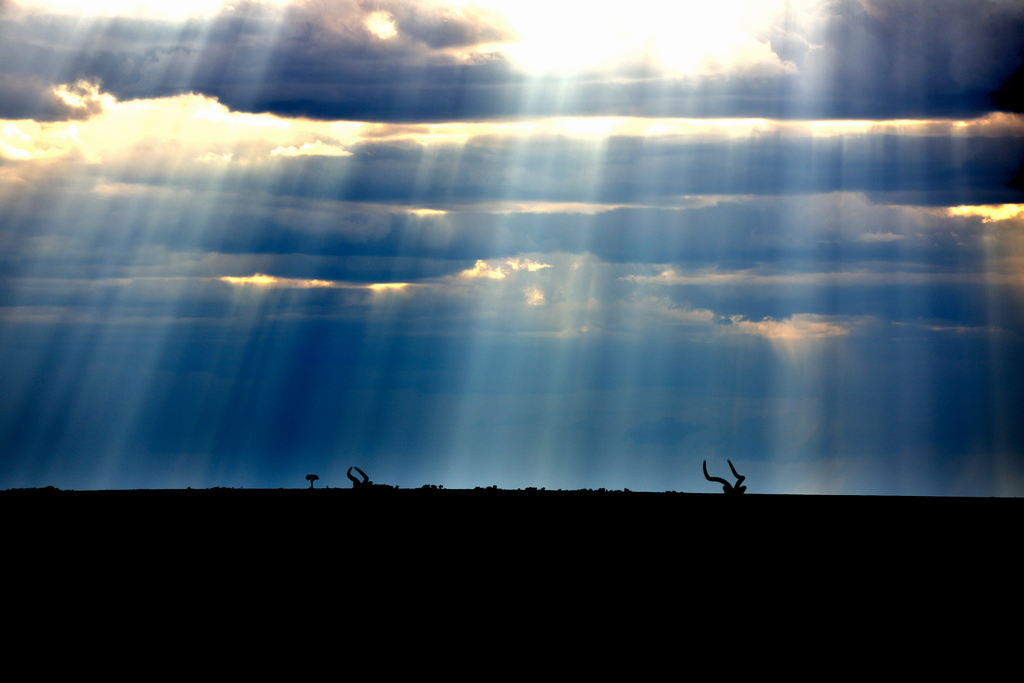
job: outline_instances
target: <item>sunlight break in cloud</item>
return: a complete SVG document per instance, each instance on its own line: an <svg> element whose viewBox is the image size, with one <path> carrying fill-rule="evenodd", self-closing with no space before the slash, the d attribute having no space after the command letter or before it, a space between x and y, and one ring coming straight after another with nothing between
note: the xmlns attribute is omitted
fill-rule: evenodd
<svg viewBox="0 0 1024 683"><path fill-rule="evenodd" d="M339 287L337 283L330 281L306 279L280 278L263 274L257 273L251 276L242 277L224 276L219 279L232 285L241 286L270 287L292 289L325 288Z"/></svg>
<svg viewBox="0 0 1024 683"><path fill-rule="evenodd" d="M106 93L101 93L99 85L85 81L79 81L72 85L62 84L53 89L54 95L70 108L80 110L83 115L90 116L110 108L116 101L114 97Z"/></svg>
<svg viewBox="0 0 1024 683"><path fill-rule="evenodd" d="M371 13L365 20L364 25L368 31L380 40L387 40L396 36L397 32L393 17L387 10L379 10Z"/></svg>
<svg viewBox="0 0 1024 683"><path fill-rule="evenodd" d="M736 332L763 337L770 340L789 341L832 338L848 335L857 323L849 320L837 320L826 316L807 314L795 314L788 318L779 320L769 317L756 321L747 320L743 315L729 316L730 326Z"/></svg>
<svg viewBox="0 0 1024 683"><path fill-rule="evenodd" d="M22 131L14 124L9 124L0 129L3 136L0 139L0 150L6 156L13 159L26 159L31 157L32 153L21 147L33 145L32 137Z"/></svg>
<svg viewBox="0 0 1024 683"><path fill-rule="evenodd" d="M977 216L982 218L982 222L986 223L1012 219L1024 212L1024 205L1012 204L1003 204L1001 205L960 206L947 208L948 214L952 216Z"/></svg>
<svg viewBox="0 0 1024 683"><path fill-rule="evenodd" d="M505 268L487 263L485 260L477 260L473 268L461 272L460 276L464 278L477 278L504 279L509 273L524 270L531 272L546 268L551 268L551 264L540 263L524 258L509 258L504 263L509 267Z"/></svg>
<svg viewBox="0 0 1024 683"><path fill-rule="evenodd" d="M257 273L251 276L225 276L218 278L222 281L235 286L286 289L310 289L327 288L332 289L369 290L375 293L380 293L400 291L411 286L410 283L402 282L372 283L373 284L352 283L314 279L284 278Z"/></svg>
<svg viewBox="0 0 1024 683"><path fill-rule="evenodd" d="M772 16L778 12L781 3L752 3L741 0L693 1L638 0L626 8L616 4L553 3L542 0L489 0L481 4L498 10L507 18L520 40L502 48L515 60L532 70L549 71L601 68L625 61L655 61L684 74L715 74L734 72L791 73L795 66L774 53L769 42L756 36L771 26Z"/></svg>

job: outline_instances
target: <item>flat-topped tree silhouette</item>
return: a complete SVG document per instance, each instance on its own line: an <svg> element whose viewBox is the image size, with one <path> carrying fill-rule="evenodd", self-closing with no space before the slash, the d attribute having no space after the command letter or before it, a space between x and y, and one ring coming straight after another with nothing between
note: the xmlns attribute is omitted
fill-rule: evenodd
<svg viewBox="0 0 1024 683"><path fill-rule="evenodd" d="M347 477L353 482L353 488L361 488L365 487L368 488L373 486L373 482L369 480L367 475L362 470L357 467L350 467L347 473ZM354 468L362 477L362 481L355 478L351 473Z"/></svg>
<svg viewBox="0 0 1024 683"><path fill-rule="evenodd" d="M730 460L727 461L733 474L737 480L734 486L730 484L725 480L717 477L709 477L705 460L703 466L704 475L707 480L719 483L723 485L723 492L727 494L743 494L747 488L741 485L745 478L737 473Z"/></svg>
<svg viewBox="0 0 1024 683"><path fill-rule="evenodd" d="M318 475L312 474L307 474L305 478L310 482L310 487L312 490L313 486L314 481L319 479Z"/></svg>

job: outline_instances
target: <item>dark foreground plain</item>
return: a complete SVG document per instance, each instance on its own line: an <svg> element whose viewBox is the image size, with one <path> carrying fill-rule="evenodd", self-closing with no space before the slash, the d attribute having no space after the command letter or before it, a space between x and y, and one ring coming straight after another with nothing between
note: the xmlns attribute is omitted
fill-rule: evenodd
<svg viewBox="0 0 1024 683"><path fill-rule="evenodd" d="M401 664L413 652L445 669L469 651L488 670L510 660L525 666L530 651L558 652L560 666L600 668L610 655L633 667L639 658L701 657L720 650L735 659L741 646L758 642L787 671L810 651L840 652L856 660L860 653L903 650L907 633L929 633L953 643L995 627L994 614L1019 614L1018 551L1024 501L1014 499L790 496L580 491L373 489L59 491L48 489L0 491L4 527L3 562L9 595L8 622L21 624L10 651L25 643L88 643L83 647L104 666L131 645L155 661L214 662L229 669L237 661L250 671L261 662L321 653L383 667ZM767 670L767 658L742 664Z"/></svg>
<svg viewBox="0 0 1024 683"><path fill-rule="evenodd" d="M825 562L926 566L930 564L997 563L1016 557L1016 539L1024 521L1024 500L1001 498L743 495L593 491L397 489L374 487L366 489L246 489L62 491L50 488L2 491L0 499L9 548L38 554L69 551L111 560L160 553L168 558L201 557L205 562L240 563L249 555L311 562L318 558L352 567L431 559L449 562L479 562L491 557L521 562L544 559L550 566L584 564L658 567L669 558L685 557L687 562L730 571L739 563L752 568L772 563L815 565Z"/></svg>

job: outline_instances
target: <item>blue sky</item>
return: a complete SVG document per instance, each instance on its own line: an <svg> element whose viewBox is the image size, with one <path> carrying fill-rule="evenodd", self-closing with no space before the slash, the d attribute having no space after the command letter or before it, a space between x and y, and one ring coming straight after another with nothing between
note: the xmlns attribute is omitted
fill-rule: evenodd
<svg viewBox="0 0 1024 683"><path fill-rule="evenodd" d="M0 488L55 485L62 488L301 487L311 471L326 485L344 486L349 465L390 484L709 491L700 463L722 477L734 462L752 492L1021 496L1024 486L1024 183L1024 6L1011 1L639 2L606 8L575 2L219 2L5 1L0 15Z"/></svg>

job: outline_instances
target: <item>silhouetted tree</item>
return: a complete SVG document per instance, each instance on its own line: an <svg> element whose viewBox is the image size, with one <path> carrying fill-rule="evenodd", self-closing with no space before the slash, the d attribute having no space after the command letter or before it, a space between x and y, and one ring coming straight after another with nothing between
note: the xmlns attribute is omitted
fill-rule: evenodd
<svg viewBox="0 0 1024 683"><path fill-rule="evenodd" d="M319 479L318 475L312 474L307 474L305 478L310 482L310 487L312 490L313 486L314 481Z"/></svg>

